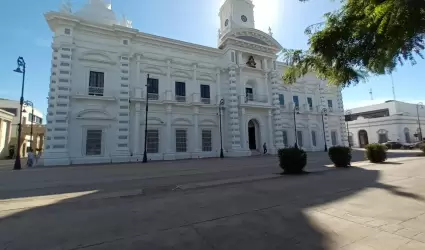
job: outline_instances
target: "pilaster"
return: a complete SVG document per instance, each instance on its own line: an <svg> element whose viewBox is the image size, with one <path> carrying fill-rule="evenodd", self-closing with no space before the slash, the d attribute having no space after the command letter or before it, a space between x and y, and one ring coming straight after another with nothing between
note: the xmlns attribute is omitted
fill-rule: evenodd
<svg viewBox="0 0 425 250"><path fill-rule="evenodd" d="M338 87L337 100L337 112L339 113L340 127L340 133L341 143L342 145L349 146L348 133L346 127L345 116L343 103L342 92L342 88L340 87Z"/></svg>
<svg viewBox="0 0 425 250"><path fill-rule="evenodd" d="M172 129L172 105L167 105L166 108L166 114L167 118L166 127L166 132L167 140L165 140L167 144L166 145L166 154L164 154L164 160L175 160L175 154L173 148L173 139L174 137Z"/></svg>
<svg viewBox="0 0 425 250"><path fill-rule="evenodd" d="M279 99L279 83L277 78L278 74L275 70L271 72L272 95L273 114L274 130L274 146L277 148L275 149L284 148L283 142L282 121L281 109Z"/></svg>

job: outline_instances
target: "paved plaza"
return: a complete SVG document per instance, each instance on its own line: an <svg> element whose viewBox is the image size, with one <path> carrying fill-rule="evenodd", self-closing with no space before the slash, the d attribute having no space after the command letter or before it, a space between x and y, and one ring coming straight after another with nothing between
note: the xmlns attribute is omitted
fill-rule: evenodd
<svg viewBox="0 0 425 250"><path fill-rule="evenodd" d="M331 164L324 153L310 153L307 169L311 174L300 176L280 176L276 158L271 156L165 162L153 162L146 164L126 164L99 166L82 166L26 169L14 172L5 167L0 170L0 249L190 249L324 249L425 249L425 158L415 157L415 152L390 152L390 158L386 164L375 165L362 161L363 152L355 151L353 169L336 169L326 165Z"/></svg>

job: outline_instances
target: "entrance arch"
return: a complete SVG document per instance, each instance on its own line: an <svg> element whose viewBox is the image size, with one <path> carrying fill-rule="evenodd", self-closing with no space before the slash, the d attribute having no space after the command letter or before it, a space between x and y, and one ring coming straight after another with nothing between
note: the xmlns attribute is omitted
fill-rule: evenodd
<svg viewBox="0 0 425 250"><path fill-rule="evenodd" d="M361 148L363 148L367 145L369 144L368 138L368 134L366 130L360 130L358 133L359 140L359 144Z"/></svg>
<svg viewBox="0 0 425 250"><path fill-rule="evenodd" d="M248 135L249 149L252 150L259 150L261 147L260 128L259 123L256 119L250 119L248 123Z"/></svg>

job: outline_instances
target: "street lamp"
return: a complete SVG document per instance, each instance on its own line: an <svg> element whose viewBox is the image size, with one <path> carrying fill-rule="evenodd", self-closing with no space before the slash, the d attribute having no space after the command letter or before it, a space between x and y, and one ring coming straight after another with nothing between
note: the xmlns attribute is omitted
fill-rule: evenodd
<svg viewBox="0 0 425 250"><path fill-rule="evenodd" d="M351 121L351 115L352 113L349 109L348 111L347 109L345 118L347 130L347 138L350 149L351 148L350 137L349 126L348 122Z"/></svg>
<svg viewBox="0 0 425 250"><path fill-rule="evenodd" d="M221 145L220 152L220 158L224 158L223 150L222 133L222 121L221 112L224 108L225 100L223 99L221 99L219 105L219 121L220 125L219 123L220 129L220 147Z"/></svg>
<svg viewBox="0 0 425 250"><path fill-rule="evenodd" d="M324 107L321 111L321 115L322 121L323 131L324 141L325 147L324 151L327 152L328 150L327 146L326 133L325 129L324 116L328 116L327 115L328 110L325 108Z"/></svg>
<svg viewBox="0 0 425 250"><path fill-rule="evenodd" d="M148 101L149 99L148 90L150 82L150 77L148 73L147 77L146 92L146 100L145 123L145 127L144 144L144 153L142 162L145 163L147 162L147 134L148 116Z"/></svg>
<svg viewBox="0 0 425 250"><path fill-rule="evenodd" d="M417 111L417 117L419 129L419 140L422 141L423 139L421 125L420 121L419 108L423 109L424 107L423 103L421 102L420 102L416 105Z"/></svg>
<svg viewBox="0 0 425 250"><path fill-rule="evenodd" d="M28 100L24 102L24 105L27 106L31 106L32 111L31 112L31 128L30 132L31 136L31 148L32 150L33 138L33 131L34 115L34 106L33 102L32 102ZM26 111L27 110L22 111L25 113Z"/></svg>
<svg viewBox="0 0 425 250"><path fill-rule="evenodd" d="M15 161L14 166L14 170L21 170L20 153L21 148L20 146L22 127L22 114L23 108L24 96L23 98L24 92L25 78L26 64L22 56L17 59L17 63L18 67L13 71L22 74L22 84L21 88L20 107L20 114L18 128L17 148L17 152Z"/></svg>
<svg viewBox="0 0 425 250"><path fill-rule="evenodd" d="M295 143L294 147L297 148L298 148L298 144L297 129L296 118L296 114L299 114L299 106L297 105L295 105L293 111L294 127L295 139Z"/></svg>

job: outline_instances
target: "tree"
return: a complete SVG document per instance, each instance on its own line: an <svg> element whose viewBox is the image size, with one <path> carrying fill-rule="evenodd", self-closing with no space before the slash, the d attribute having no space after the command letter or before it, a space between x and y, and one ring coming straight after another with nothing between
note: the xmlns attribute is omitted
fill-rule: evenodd
<svg viewBox="0 0 425 250"><path fill-rule="evenodd" d="M420 51L424 51L425 39L425 0L342 0L342 8L334 12L325 14L325 21L308 27L305 32L309 37L309 47L308 51L296 50L283 50L283 56L286 61L288 68L283 77L284 82L291 84L309 72L313 72L323 79L327 79L329 83L345 87L350 85L354 85L365 79L371 74L384 74L392 72L397 65L401 65L405 62L416 63L415 57L424 58ZM308 0L298 0L303 2Z"/></svg>

